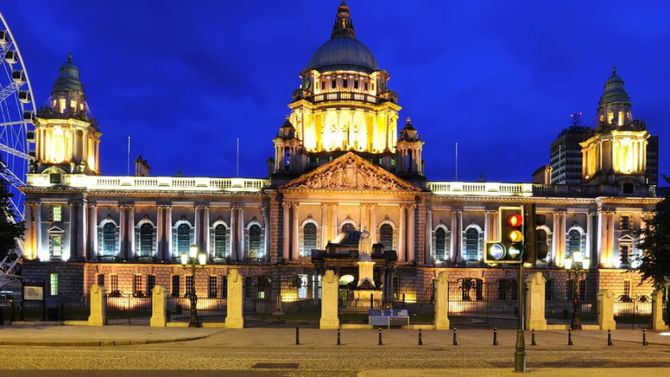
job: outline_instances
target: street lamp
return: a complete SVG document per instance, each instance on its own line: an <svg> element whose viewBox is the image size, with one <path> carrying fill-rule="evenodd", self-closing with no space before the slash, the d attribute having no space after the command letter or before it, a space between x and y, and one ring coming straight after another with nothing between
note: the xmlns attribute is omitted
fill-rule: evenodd
<svg viewBox="0 0 670 377"><path fill-rule="evenodd" d="M568 278L574 282L572 303L573 305L573 310L571 326L572 330L581 330L582 328L580 315L581 309L581 305L579 297L580 293L580 282L582 278L586 273L590 266L590 259L583 256L582 252L577 251L572 253L571 257L564 259L564 267L568 275Z"/></svg>
<svg viewBox="0 0 670 377"><path fill-rule="evenodd" d="M180 258L182 266L185 268L191 267L192 282L189 293L190 307L190 320L188 326L191 327L201 327L197 314L196 276L196 271L197 267L204 267L207 261L207 257L205 253L199 253L197 245L191 245L188 254L186 253L181 254Z"/></svg>

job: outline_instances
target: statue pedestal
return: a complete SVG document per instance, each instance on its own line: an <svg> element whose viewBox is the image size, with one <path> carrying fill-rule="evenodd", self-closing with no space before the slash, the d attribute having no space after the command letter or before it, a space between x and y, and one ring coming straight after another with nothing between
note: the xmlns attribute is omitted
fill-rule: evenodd
<svg viewBox="0 0 670 377"><path fill-rule="evenodd" d="M362 260L357 262L358 266L358 278L357 287L363 287L364 289L369 288L375 288L373 272L374 262L370 260Z"/></svg>
<svg viewBox="0 0 670 377"><path fill-rule="evenodd" d="M357 289L353 291L354 295L354 299L365 302L369 302L370 300L371 294L374 301L380 301L382 297L382 292L381 290L373 289L375 290L369 289Z"/></svg>

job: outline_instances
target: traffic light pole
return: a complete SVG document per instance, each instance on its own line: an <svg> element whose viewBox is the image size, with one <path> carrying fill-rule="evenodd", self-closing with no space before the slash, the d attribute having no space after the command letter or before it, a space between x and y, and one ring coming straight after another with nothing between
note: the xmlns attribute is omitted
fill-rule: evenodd
<svg viewBox="0 0 670 377"><path fill-rule="evenodd" d="M518 325L514 361L514 372L526 372L526 354L525 349L524 322L524 303L525 295L523 281L523 263L519 263L518 268L518 274L517 287L518 291L517 296Z"/></svg>

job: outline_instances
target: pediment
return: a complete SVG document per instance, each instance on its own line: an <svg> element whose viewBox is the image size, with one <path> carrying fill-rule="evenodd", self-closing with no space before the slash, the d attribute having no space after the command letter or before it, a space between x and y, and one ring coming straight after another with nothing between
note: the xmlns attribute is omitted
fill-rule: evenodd
<svg viewBox="0 0 670 377"><path fill-rule="evenodd" d="M324 165L317 168L285 184L281 189L327 190L338 190L349 191L353 190L370 191L421 191L419 188L399 178L393 174L357 155L353 152L349 152Z"/></svg>

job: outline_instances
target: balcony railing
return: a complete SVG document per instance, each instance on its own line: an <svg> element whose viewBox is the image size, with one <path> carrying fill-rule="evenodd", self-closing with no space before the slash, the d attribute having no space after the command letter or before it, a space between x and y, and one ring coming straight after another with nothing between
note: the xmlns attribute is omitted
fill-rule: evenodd
<svg viewBox="0 0 670 377"><path fill-rule="evenodd" d="M234 178L177 177L145 177L123 176L92 176L63 174L58 185L86 188L92 190L134 190L163 191L223 191L256 192L270 185L270 181L266 179ZM46 187L56 185L50 181L50 174L28 174L27 186Z"/></svg>
<svg viewBox="0 0 670 377"><path fill-rule="evenodd" d="M507 183L485 182L427 182L427 188L436 195L473 196L533 196L533 185L526 183Z"/></svg>

